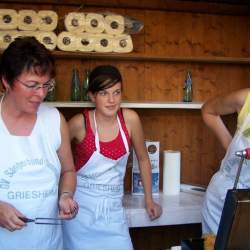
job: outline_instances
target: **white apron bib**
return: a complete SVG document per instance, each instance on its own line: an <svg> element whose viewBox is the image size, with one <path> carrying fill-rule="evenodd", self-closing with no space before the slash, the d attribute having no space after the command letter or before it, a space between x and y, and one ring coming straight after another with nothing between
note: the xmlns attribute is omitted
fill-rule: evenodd
<svg viewBox="0 0 250 250"><path fill-rule="evenodd" d="M235 152L250 147L250 136L248 132L250 125L250 114L248 114L245 120L242 125L237 132L229 146L226 155L222 161L220 169L212 178L207 189L202 212L202 225L203 233L210 233L217 234L217 232L223 208L226 195L228 189L232 189L233 187L240 160L240 157L235 156ZM237 188L250 188L250 161L246 160L243 165Z"/></svg>
<svg viewBox="0 0 250 250"><path fill-rule="evenodd" d="M58 217L58 211L57 201L58 195L58 184L60 173L60 164L56 154L49 148L53 146L48 143L46 129L43 130L43 123L38 113L36 123L30 136L15 136L10 134L1 118L1 102L0 105L0 150L1 154L0 161L0 201L6 202L11 204L22 213L29 218L42 217ZM11 232L4 228L0 227L0 250L59 250L63 249L61 235L61 226L39 225L32 223L27 223L27 226L22 229Z"/></svg>
<svg viewBox="0 0 250 250"><path fill-rule="evenodd" d="M99 137L97 131L97 127L94 112L94 121L96 130L95 139L96 150L85 165L77 173L77 187L75 195L75 199L79 205L79 210L77 216L73 219L69 221L65 221L63 226L65 250L124 250L129 250L133 249L123 206L122 207L123 187L123 183L129 151L128 143L124 132L120 123L119 116L117 119L122 137L126 150L126 154L116 160L109 159L100 153Z"/></svg>

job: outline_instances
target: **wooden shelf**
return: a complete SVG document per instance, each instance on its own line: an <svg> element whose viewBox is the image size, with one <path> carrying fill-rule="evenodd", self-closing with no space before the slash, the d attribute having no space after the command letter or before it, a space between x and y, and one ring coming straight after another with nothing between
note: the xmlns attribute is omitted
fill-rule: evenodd
<svg viewBox="0 0 250 250"><path fill-rule="evenodd" d="M250 58L238 57L216 57L196 56L174 57L168 56L148 55L136 53L112 53L82 52L73 52L53 50L52 53L56 58L61 59L91 59L106 60L127 61L131 61L154 62L163 62L186 63L198 63L221 64L250 64ZM0 50L0 55L2 54L3 50Z"/></svg>
<svg viewBox="0 0 250 250"><path fill-rule="evenodd" d="M192 56L188 57L173 57L152 55L148 55L132 53L123 53L125 54L117 53L99 53L93 52L89 53L81 52L76 52L56 51L52 51L53 55L57 58L66 59L82 59L86 58L91 59L106 60L135 61L164 62L195 63L201 63L236 64L250 64L250 58L230 57L196 57Z"/></svg>
<svg viewBox="0 0 250 250"><path fill-rule="evenodd" d="M99 8L112 8L135 9L142 9L166 11L180 11L198 13L208 13L212 14L214 13L218 14L241 15L249 15L249 4L248 0L223 0L198 1L162 0L150 1L152 0L144 0L142 5L141 1L135 1L119 0L119 2L110 0L100 1L85 0L83 3L82 0L66 0L62 1L54 0L35 0L36 5L46 4L67 6L68 5L80 7L84 2L84 8L94 7ZM5 0L4 2L8 3L12 3L27 4L34 5L34 0Z"/></svg>
<svg viewBox="0 0 250 250"><path fill-rule="evenodd" d="M120 107L130 108L151 109L157 108L158 109L201 109L201 108L203 104L202 102L192 102L188 103L182 102L123 102ZM47 105L60 108L77 108L94 107L94 104L90 102L46 102Z"/></svg>

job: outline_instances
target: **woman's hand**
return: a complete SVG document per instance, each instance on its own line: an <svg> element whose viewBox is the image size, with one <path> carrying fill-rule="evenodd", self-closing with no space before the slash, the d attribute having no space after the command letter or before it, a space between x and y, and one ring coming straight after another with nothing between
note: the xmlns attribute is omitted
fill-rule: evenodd
<svg viewBox="0 0 250 250"><path fill-rule="evenodd" d="M154 220L160 217L162 213L162 209L160 205L156 203L152 200L151 201L147 201L146 204L146 209L149 216L151 220Z"/></svg>
<svg viewBox="0 0 250 250"><path fill-rule="evenodd" d="M14 207L10 204L5 202L0 202L0 226L12 232L16 230L19 230L23 228L26 224L19 218L22 217L26 217L21 213Z"/></svg>
<svg viewBox="0 0 250 250"><path fill-rule="evenodd" d="M59 217L63 219L71 219L75 217L78 211L78 205L76 201L74 201L73 196L73 194L69 192L64 192L60 195L59 202Z"/></svg>

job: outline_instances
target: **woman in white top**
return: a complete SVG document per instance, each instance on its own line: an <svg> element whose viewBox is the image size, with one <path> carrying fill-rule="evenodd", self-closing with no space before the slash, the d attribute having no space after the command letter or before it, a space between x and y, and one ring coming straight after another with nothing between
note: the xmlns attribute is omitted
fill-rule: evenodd
<svg viewBox="0 0 250 250"><path fill-rule="evenodd" d="M48 50L33 37L17 38L3 53L0 61L1 79L5 92L0 99L0 150L1 154L0 161L0 250L63 250L62 242L61 225L43 225L32 223L25 223L25 218L33 219L40 217L71 219L77 211L77 205L73 198L76 182L74 167L66 121L57 109L48 107L42 103L48 92L54 88L54 61Z"/></svg>
<svg viewBox="0 0 250 250"><path fill-rule="evenodd" d="M250 147L250 89L242 89L224 96L220 96L212 99L205 103L202 109L203 118L206 124L216 135L226 152L225 156L221 163L220 169L212 178L207 189L202 212L202 221L203 233L210 233L217 234L219 224L227 190L233 188L239 164L240 158L235 155L235 151L243 150ZM250 188L250 161L248 160L244 162L238 184L237 188ZM234 113L238 113L237 129L233 137L223 122L220 116Z"/></svg>

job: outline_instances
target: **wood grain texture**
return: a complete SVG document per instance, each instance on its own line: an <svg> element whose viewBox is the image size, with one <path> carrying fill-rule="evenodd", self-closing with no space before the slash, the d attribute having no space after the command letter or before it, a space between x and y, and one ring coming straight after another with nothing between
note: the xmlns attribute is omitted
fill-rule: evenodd
<svg viewBox="0 0 250 250"><path fill-rule="evenodd" d="M187 225L168 226L158 227L134 228L130 228L130 234L132 239L133 245L135 250L165 250L169 249L173 246L180 246L183 239L197 238L201 237L201 224L189 224Z"/></svg>
<svg viewBox="0 0 250 250"><path fill-rule="evenodd" d="M70 89L73 67L79 68L81 82L83 81L85 69L93 69L96 65L105 64L116 65L122 73L124 88L123 99L130 101L181 101L183 97L183 85L187 71L191 69L193 80L193 100L203 102L219 94L225 94L240 88L250 87L250 68L249 61L245 64L240 63L242 58L250 59L250 19L248 7L244 6L244 12L237 12L242 6L234 6L234 14L224 11L231 9L229 5L223 5L224 14L218 14L219 9L213 6L222 6L210 3L206 5L206 11L197 11L203 4L184 1L178 5L168 7L171 1L146 1L143 9L140 1L127 0L123 1L107 0L101 5L94 1L87 1L83 9L79 1L70 0L61 2L53 0L43 1L4 1L0 2L0 8L26 9L31 8L36 10L43 9L51 9L57 11L60 21L56 33L64 30L63 20L66 14L71 11L100 12L112 12L133 17L143 22L145 27L140 33L132 35L134 50L131 54L136 56L125 60L117 58L85 58L80 56L63 55L59 53L56 57L57 74L56 81L56 93L57 101L68 101L70 97ZM218 168L224 153L216 138L204 125L199 110L151 110L137 109L143 123L146 138L160 141L161 154L160 159L162 172L162 151L167 149L180 150L182 154L182 169L181 176L182 182L200 185L207 185L212 175ZM208 62L184 61L185 57L200 58L204 57L213 58L234 58L240 60L229 63L218 63ZM131 183L131 168L128 168L125 185L126 191L130 191ZM67 119L82 109L61 109ZM232 132L234 131L235 115L225 119ZM181 57L181 61L164 61L164 57ZM141 61L140 56L145 56ZM151 61L151 57L157 59Z"/></svg>
<svg viewBox="0 0 250 250"><path fill-rule="evenodd" d="M248 0L234 0L216 1L212 0L202 1L171 0L153 0L155 1L147 0L142 1L140 0L126 1L128 0L104 0L100 1L86 0L84 2L81 0L66 0L62 1L58 0L36 0L36 5L43 5L47 4L56 5L76 6L93 7L106 7L110 8L113 7L117 8L134 9L149 9L154 10L177 11L181 12L186 11L191 12L220 14L241 15L245 15L249 14L250 9L250 5ZM9 4L25 3L25 4L33 6L34 4L34 0L4 0Z"/></svg>

